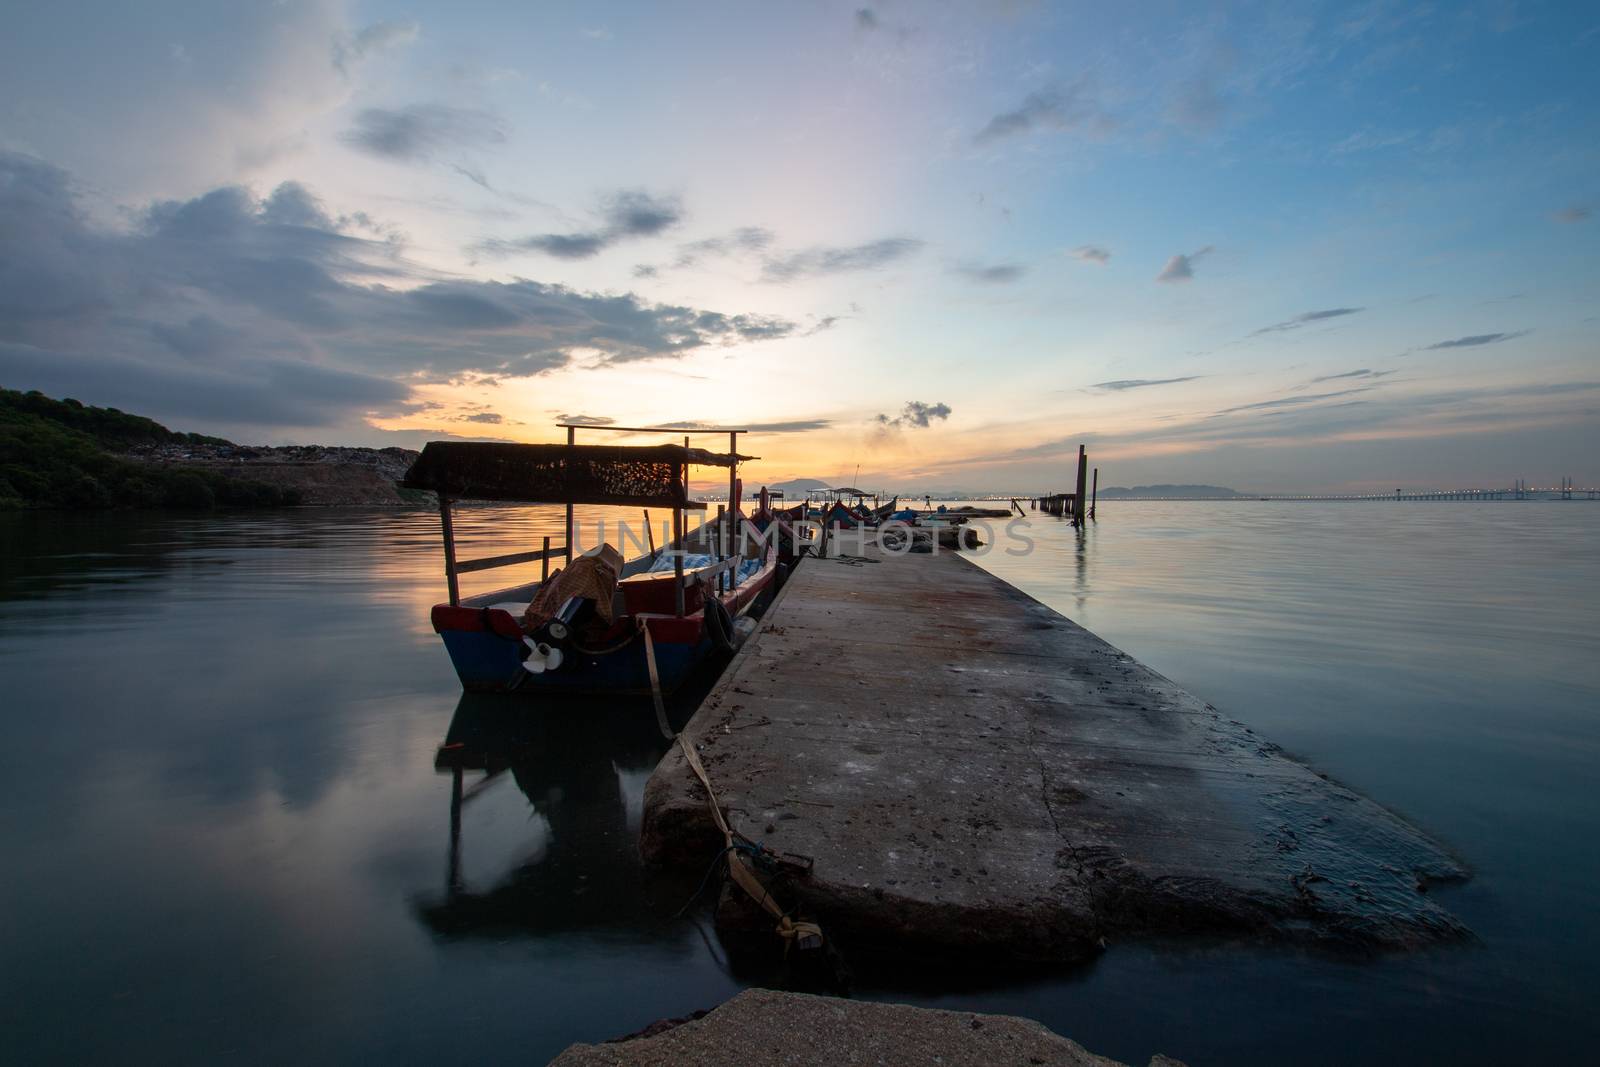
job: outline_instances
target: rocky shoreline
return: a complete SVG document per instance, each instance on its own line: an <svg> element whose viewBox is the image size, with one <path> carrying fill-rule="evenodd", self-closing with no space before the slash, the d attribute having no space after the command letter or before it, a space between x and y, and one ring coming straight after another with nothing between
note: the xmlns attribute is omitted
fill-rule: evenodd
<svg viewBox="0 0 1600 1067"><path fill-rule="evenodd" d="M297 492L301 506L431 507L433 500L430 493L401 489L397 484L419 453L399 447L379 448L323 446L252 446L228 444L173 442L149 446L124 454L124 459L178 469L196 469Z"/></svg>

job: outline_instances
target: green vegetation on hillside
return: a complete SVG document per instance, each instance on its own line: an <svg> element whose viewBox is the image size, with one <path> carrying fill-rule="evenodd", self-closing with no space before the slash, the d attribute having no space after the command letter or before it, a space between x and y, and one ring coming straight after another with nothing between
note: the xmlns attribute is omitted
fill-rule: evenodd
<svg viewBox="0 0 1600 1067"><path fill-rule="evenodd" d="M111 408L88 407L73 399L55 400L38 393L0 389L0 508L91 509L161 507L204 509L216 506L274 506L298 503L298 494L266 484L230 478L216 472L135 462L113 453L163 444L228 444L219 438L173 432L155 421Z"/></svg>

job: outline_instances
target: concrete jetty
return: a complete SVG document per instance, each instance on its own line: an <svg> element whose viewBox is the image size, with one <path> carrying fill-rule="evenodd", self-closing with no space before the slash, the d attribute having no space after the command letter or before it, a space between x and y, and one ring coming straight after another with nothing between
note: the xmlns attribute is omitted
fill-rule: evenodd
<svg viewBox="0 0 1600 1067"><path fill-rule="evenodd" d="M1099 1056L1033 1021L1017 1017L928 1009L751 988L698 1019L654 1027L635 1037L594 1045L574 1044L551 1062L551 1067L671 1067L682 1064L758 1067L799 1064L988 1067L1051 1065L1055 1067L1123 1067L1116 1061ZM1150 1067L1183 1067L1182 1063L1159 1054L1150 1061Z"/></svg>
<svg viewBox="0 0 1600 1067"><path fill-rule="evenodd" d="M860 560L805 560L687 727L733 827L753 841L814 858L811 874L791 879L787 889L836 941L922 953L1053 961L1083 958L1116 937L1209 934L1371 948L1406 947L1467 937L1467 930L1427 894L1430 884L1466 878L1463 864L1405 820L1309 768L1078 625L954 553L896 557L870 546ZM702 788L675 746L647 784L640 845L646 860L703 867L721 846Z"/></svg>

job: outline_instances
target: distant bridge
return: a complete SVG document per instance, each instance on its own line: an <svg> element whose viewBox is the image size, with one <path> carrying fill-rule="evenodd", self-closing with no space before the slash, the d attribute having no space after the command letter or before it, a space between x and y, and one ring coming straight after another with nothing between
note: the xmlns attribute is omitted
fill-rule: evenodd
<svg viewBox="0 0 1600 1067"><path fill-rule="evenodd" d="M1209 496L1116 496L1107 498L1112 500L1159 501L1408 501L1474 501L1552 499L1600 499L1600 486L1576 487L1570 479L1563 479L1559 485L1550 487L1533 487L1520 480L1513 487L1412 490L1397 489L1392 493L1308 494L1241 494L1231 497Z"/></svg>

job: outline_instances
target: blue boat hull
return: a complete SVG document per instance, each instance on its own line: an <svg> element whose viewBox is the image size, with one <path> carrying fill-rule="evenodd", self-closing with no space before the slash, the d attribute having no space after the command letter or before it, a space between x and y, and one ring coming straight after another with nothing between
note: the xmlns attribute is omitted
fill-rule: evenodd
<svg viewBox="0 0 1600 1067"><path fill-rule="evenodd" d="M523 669L522 657L528 650L520 643L491 632L447 631L440 634L464 688L472 691L519 692L648 694L652 690L643 639L635 639L624 648L601 655L586 655L573 650L558 670L534 674ZM704 637L694 644L656 641L653 646L662 692L673 692L711 653L714 645Z"/></svg>

